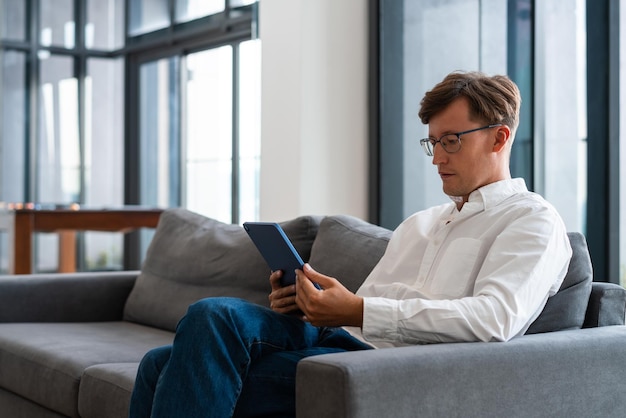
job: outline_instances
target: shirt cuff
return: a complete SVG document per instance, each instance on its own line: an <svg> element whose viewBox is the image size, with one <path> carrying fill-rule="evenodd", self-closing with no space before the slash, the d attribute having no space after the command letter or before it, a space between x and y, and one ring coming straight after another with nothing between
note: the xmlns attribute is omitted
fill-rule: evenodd
<svg viewBox="0 0 626 418"><path fill-rule="evenodd" d="M364 304L362 333L364 338L369 341L378 341L382 340L389 341L393 341L398 339L397 325L398 317L398 307L399 301L391 299L375 297L364 297Z"/></svg>

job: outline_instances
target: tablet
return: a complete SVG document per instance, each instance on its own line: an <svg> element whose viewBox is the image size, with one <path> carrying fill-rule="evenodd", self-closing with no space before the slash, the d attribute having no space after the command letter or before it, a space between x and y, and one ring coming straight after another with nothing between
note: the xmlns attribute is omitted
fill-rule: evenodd
<svg viewBox="0 0 626 418"><path fill-rule="evenodd" d="M281 227L278 223L262 222L245 222L243 226L272 271L282 270L281 285L284 286L290 285L295 283L295 270L303 268L304 262Z"/></svg>

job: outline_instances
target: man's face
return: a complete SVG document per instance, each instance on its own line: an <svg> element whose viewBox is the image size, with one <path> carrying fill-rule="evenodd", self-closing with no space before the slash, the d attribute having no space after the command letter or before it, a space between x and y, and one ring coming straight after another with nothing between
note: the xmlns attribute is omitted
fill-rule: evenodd
<svg viewBox="0 0 626 418"><path fill-rule="evenodd" d="M447 153L439 143L435 144L432 163L436 165L443 184L443 191L450 196L458 196L463 198L463 202L467 201L470 193L480 187L503 179L500 162L500 147L496 145L496 136L499 128L491 128L461 135L461 147L459 151L454 153ZM438 139L443 135L465 131L481 127L493 121L474 121L470 120L469 104L465 98L459 98L454 101L445 109L431 118L429 122L429 137Z"/></svg>

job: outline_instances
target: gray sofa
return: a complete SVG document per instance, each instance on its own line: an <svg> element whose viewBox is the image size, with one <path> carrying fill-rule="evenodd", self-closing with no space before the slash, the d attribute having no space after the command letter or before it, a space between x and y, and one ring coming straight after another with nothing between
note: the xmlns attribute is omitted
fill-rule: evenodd
<svg viewBox="0 0 626 418"><path fill-rule="evenodd" d="M140 272L55 274L0 277L0 417L125 417L139 360L150 348L171 343L176 324L190 303L205 296L236 296L267 305L269 270L241 227L221 223L182 209L164 211ZM575 255L561 290L554 296L526 335L505 343L469 343L432 345L317 356L300 361L297 374L297 417L534 416L624 416L626 409L626 361L625 290L617 285L592 282L591 264L583 235L570 234ZM301 217L281 224L302 256L318 270L340 279L349 288L355 291L383 253L392 232L349 216Z"/></svg>

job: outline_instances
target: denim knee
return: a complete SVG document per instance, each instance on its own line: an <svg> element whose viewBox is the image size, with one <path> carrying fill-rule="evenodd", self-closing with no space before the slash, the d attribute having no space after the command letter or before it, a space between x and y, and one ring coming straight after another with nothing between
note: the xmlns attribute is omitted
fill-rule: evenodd
<svg viewBox="0 0 626 418"><path fill-rule="evenodd" d="M221 314L232 312L239 312L245 309L250 303L242 299L230 297L212 297L208 298L202 299L190 305L187 312L186 317L191 320L202 319L209 317L223 315Z"/></svg>
<svg viewBox="0 0 626 418"><path fill-rule="evenodd" d="M156 385L156 380L164 366L170 358L172 348L171 344L166 346L158 347L150 350L145 354L140 363L138 373L140 376L149 380L153 380Z"/></svg>
<svg viewBox="0 0 626 418"><path fill-rule="evenodd" d="M208 326L213 327L221 327L217 324L228 324L245 322L251 315L252 311L260 307L242 299L230 297L213 297L200 300L190 305L186 314L178 324L177 331L181 331L181 327L193 327L204 328Z"/></svg>

